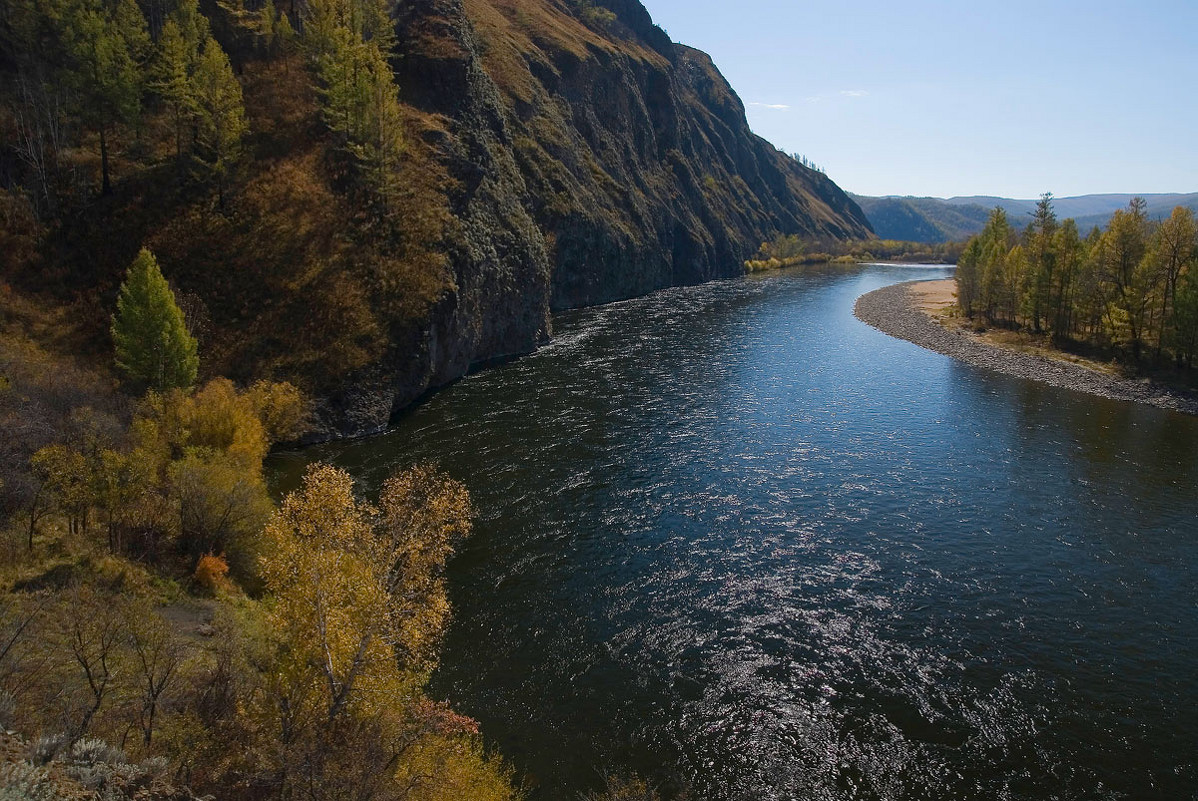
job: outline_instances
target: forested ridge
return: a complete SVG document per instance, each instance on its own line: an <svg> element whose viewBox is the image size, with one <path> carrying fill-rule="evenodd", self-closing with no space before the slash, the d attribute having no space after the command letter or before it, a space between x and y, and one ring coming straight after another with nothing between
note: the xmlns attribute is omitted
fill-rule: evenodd
<svg viewBox="0 0 1198 801"><path fill-rule="evenodd" d="M860 211L825 175L799 164L749 132L742 104L704 54L672 43L635 1L599 6L550 0L437 0L425 3L237 2L11 0L0 22L4 107L0 120L0 202L5 220L0 279L41 308L67 308L76 352L98 359L107 349L107 316L124 271L140 248L149 247L188 311L205 353L203 377L224 375L244 384L263 377L293 382L316 399L313 438L381 431L395 411L484 361L530 351L548 336L550 310L629 297L666 286L734 275L746 254L779 233L847 237L869 233Z"/></svg>
<svg viewBox="0 0 1198 801"><path fill-rule="evenodd" d="M1002 208L992 211L984 231L970 240L960 258L956 275L960 312L988 324L1022 328L1046 336L1063 346L1083 346L1111 353L1136 370L1175 369L1190 381L1198 342L1198 229L1192 209L1179 205L1165 219L1151 219L1144 199L1134 198L1127 208L1114 212L1104 230L1096 227L1083 234L1073 219L1057 220L1050 193L1043 196L1026 228L1017 231Z"/></svg>

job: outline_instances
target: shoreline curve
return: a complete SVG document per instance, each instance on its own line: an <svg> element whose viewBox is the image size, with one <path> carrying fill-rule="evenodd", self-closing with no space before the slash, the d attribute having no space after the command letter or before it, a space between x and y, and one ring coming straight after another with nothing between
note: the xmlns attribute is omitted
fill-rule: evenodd
<svg viewBox="0 0 1198 801"><path fill-rule="evenodd" d="M887 286L862 295L855 301L854 314L858 319L888 335L982 368L1059 387L1112 399L1144 404L1192 415L1198 415L1198 398L1143 380L1128 379L1105 375L1078 365L1011 350L975 340L964 334L948 330L914 304L910 291L913 286L925 281L910 281Z"/></svg>

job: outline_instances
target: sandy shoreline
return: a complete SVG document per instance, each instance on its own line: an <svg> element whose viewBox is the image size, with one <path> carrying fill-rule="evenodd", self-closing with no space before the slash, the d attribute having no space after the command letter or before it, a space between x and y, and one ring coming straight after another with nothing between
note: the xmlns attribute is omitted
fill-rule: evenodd
<svg viewBox="0 0 1198 801"><path fill-rule="evenodd" d="M1106 374L1075 364L985 343L962 332L950 331L930 315L954 302L950 281L919 281L896 284L863 295L856 301L854 313L857 318L887 334L983 368L1064 388L1114 399L1147 404L1198 416L1198 398L1173 391L1145 380L1134 380Z"/></svg>

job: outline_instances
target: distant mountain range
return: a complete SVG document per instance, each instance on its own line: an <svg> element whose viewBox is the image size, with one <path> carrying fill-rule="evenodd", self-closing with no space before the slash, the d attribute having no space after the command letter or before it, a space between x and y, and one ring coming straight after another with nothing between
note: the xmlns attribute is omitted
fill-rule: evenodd
<svg viewBox="0 0 1198 801"><path fill-rule="evenodd" d="M997 206L1004 208L1015 226L1022 226L1028 219L1038 199L1015 199L990 196L963 196L948 198L889 196L877 197L850 195L864 212L879 238L931 243L961 240L977 233L983 228L991 210ZM1074 218L1083 234L1094 226L1105 226L1115 209L1125 208L1135 194L1094 194L1072 197L1053 198L1054 207L1059 218ZM1198 211L1198 193L1183 194L1144 194L1150 218L1162 218L1169 215L1175 206L1182 205Z"/></svg>

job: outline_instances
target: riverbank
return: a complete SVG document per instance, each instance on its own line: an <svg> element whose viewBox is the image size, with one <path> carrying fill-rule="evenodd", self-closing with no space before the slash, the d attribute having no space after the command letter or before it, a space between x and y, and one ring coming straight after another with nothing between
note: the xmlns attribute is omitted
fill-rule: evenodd
<svg viewBox="0 0 1198 801"><path fill-rule="evenodd" d="M863 295L855 302L854 313L857 318L887 334L983 368L1064 388L1109 398L1147 404L1198 416L1198 398L1159 385L1145 379L1130 379L1074 362L1021 351L983 341L980 337L963 330L949 330L940 321L940 312L953 302L952 279L931 282L920 281L895 284Z"/></svg>
<svg viewBox="0 0 1198 801"><path fill-rule="evenodd" d="M798 266L827 265L849 266L886 263L891 264L931 264L948 265L955 264L957 256L953 255L951 259L947 258L939 258L932 254L920 252L883 258L869 254L859 255L843 255L835 256L825 253L819 253L783 259L771 258L745 261L744 265L746 274L784 269Z"/></svg>

